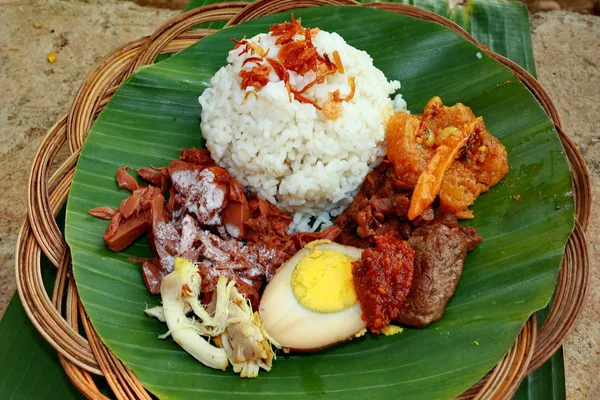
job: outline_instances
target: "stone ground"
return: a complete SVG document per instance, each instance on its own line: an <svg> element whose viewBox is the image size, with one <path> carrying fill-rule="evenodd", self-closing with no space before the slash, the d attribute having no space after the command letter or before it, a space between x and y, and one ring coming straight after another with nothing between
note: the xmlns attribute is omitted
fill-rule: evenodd
<svg viewBox="0 0 600 400"><path fill-rule="evenodd" d="M554 100L562 118L565 130L579 147L585 159L592 176L593 202L593 214L588 233L588 238L591 254L591 269L590 290L585 308L576 328L565 343L564 352L567 381L567 394L569 399L600 399L600 317L600 235L600 117L598 113L600 78L600 17L580 15L562 11L534 14L532 18L532 34L538 77L543 86L547 89Z"/></svg>
<svg viewBox="0 0 600 400"><path fill-rule="evenodd" d="M588 14L600 15L600 0L511 0L514 1L520 1L526 4L531 12L562 10ZM182 9L188 4L188 0L132 0L137 4L144 6L172 9ZM453 1L464 4L470 0L453 0Z"/></svg>
<svg viewBox="0 0 600 400"><path fill-rule="evenodd" d="M598 15L600 12L600 2L597 0L517 0L526 3L531 12L562 10L588 14L594 14Z"/></svg>
<svg viewBox="0 0 600 400"><path fill-rule="evenodd" d="M178 11L140 7L127 1L105 0L0 0L0 86L4 89L0 101L0 181L4 194L0 202L0 317L4 311L14 291L14 249L18 230L26 211L26 183L30 162L44 134L58 118L65 114L82 80L102 57L117 46L150 33ZM600 18L560 11L532 15L532 33L539 79L553 97L563 118L566 130L580 147L592 174L595 210L600 207L600 116L597 111L600 97ZM600 381L597 374L600 369L600 273L597 261L600 257L600 214L595 212L589 234L592 264L591 291L583 314L575 330L565 345L565 357L568 399L600 398ZM57 55L55 63L49 64L46 57L53 50Z"/></svg>

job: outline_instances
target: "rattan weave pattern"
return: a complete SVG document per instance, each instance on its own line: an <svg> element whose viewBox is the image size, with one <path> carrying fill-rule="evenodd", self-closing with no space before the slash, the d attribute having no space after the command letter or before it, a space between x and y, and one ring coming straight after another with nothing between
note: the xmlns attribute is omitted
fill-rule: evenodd
<svg viewBox="0 0 600 400"><path fill-rule="evenodd" d="M201 23L222 20L232 25L257 17L296 8L326 5L360 5L352 0L260 0L250 4L243 2L220 3L192 10L166 22L152 35L122 46L106 56L86 78L74 100L69 114L58 121L48 132L36 154L30 171L27 196L28 214L19 233L16 255L16 274L18 291L25 309L35 327L56 350L67 375L79 390L90 399L103 398L91 375L103 375L118 399L147 399L151 398L136 378L103 344L91 325L78 299L76 286L71 274L70 252L55 220L56 215L66 201L80 150L95 119L124 80L141 66L151 64L159 55L180 51L213 32L209 29L188 30ZM524 377L538 367L558 349L573 328L582 309L588 285L589 259L585 231L590 221L591 189L590 177L581 154L562 129L562 123L550 96L534 78L515 63L486 49L481 49L510 68L538 99L555 124L572 169L576 210L576 227L567 244L552 309L544 324L538 330L535 315L528 321L514 344L506 355L489 374L459 397L463 399L489 399L510 398ZM476 40L456 24L438 15L415 7L391 3L376 3L371 6L443 24L475 44ZM42 252L58 270L51 299L47 296L42 282L40 261ZM70 155L50 177L50 172L60 150L68 147ZM78 326L83 326L87 339L78 333Z"/></svg>

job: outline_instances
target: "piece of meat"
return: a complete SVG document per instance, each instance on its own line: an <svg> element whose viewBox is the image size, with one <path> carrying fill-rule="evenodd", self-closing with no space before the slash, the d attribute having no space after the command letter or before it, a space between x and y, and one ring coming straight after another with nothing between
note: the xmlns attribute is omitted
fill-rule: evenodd
<svg viewBox="0 0 600 400"><path fill-rule="evenodd" d="M441 213L437 216L435 221L443 224L450 228L458 228L463 235L464 240L466 240L467 246L467 251L471 251L475 249L482 241L482 237L478 235L476 229L473 227L466 227L458 225L458 219L456 215L452 213Z"/></svg>
<svg viewBox="0 0 600 400"><path fill-rule="evenodd" d="M193 149L184 148L180 153L181 155L180 160L197 165L207 167L211 167L216 165L210 154L209 149L203 149L191 148Z"/></svg>
<svg viewBox="0 0 600 400"><path fill-rule="evenodd" d="M450 227L439 221L418 228L413 231L409 239L410 246L416 251L413 280L409 295L395 320L407 326L418 327L423 327L441 319L444 314L447 303L454 294L462 273L464 261L468 250L475 247L482 239L470 228L462 228L456 224L456 218L447 220Z"/></svg>
<svg viewBox="0 0 600 400"><path fill-rule="evenodd" d="M395 173L393 165L389 160L385 160L366 176L360 190L349 207L336 218L335 224L344 230L336 238L337 243L363 248L372 247L375 243L374 236L380 236L395 231L399 232L403 238L407 238L411 230L407 222L407 214L411 201L404 184L399 181ZM433 210L430 206L425 214L433 219Z"/></svg>

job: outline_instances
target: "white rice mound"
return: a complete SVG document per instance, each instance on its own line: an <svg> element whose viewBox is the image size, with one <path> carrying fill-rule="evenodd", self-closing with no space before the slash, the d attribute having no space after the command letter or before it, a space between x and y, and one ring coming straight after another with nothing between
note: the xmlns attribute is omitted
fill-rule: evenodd
<svg viewBox="0 0 600 400"><path fill-rule="evenodd" d="M250 62L242 67L244 59L257 55L248 53L240 54L245 46L229 51L228 64L220 69L210 81L211 86L198 98L202 107L201 128L207 146L216 162L235 176L241 183L281 209L295 214L290 231L312 231L330 224L331 217L339 214L353 199L368 172L373 169L385 154L385 128L393 111L406 111L406 104L399 94L392 102L389 96L401 87L398 81L388 81L382 72L373 65L372 59L368 54L349 45L336 33L321 31L312 40L319 54L339 52L345 72L326 76L324 83L313 86L303 95L321 105L328 99L328 93L339 89L342 98L350 93L348 77L355 77L355 95L350 101L341 103L342 113L338 119L330 120L312 105L290 100L284 83L272 69L266 86L245 98L247 91L256 91L251 85L245 91L241 89L240 69L250 70L257 64ZM259 44L265 51L269 50L268 57L277 59L278 47L270 34L260 34L247 41ZM290 71L290 85L299 89L314 80L316 74L311 71L302 76Z"/></svg>

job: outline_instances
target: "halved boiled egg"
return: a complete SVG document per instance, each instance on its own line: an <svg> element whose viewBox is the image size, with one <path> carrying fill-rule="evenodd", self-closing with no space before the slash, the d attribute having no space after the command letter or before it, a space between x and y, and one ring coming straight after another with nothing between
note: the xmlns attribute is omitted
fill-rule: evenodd
<svg viewBox="0 0 600 400"><path fill-rule="evenodd" d="M352 262L361 257L362 249L341 245L325 240L319 240L310 243L297 253L280 268L266 287L262 296L259 311L266 332L283 347L293 350L304 351L318 350L353 337L364 332L366 325L361 316L361 310L354 287L352 271Z"/></svg>

